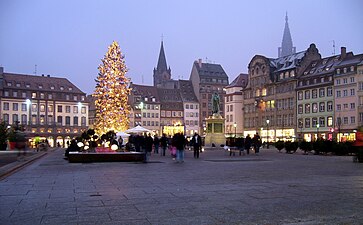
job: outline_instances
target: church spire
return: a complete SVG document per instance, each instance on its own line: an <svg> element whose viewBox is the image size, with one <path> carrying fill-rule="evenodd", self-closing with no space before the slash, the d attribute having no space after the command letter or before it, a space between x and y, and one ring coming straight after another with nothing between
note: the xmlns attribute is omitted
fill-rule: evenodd
<svg viewBox="0 0 363 225"><path fill-rule="evenodd" d="M166 59L163 44L163 39L161 42L161 46L158 60L157 67L153 69L155 70L153 72L154 86L160 86L165 82L170 80L171 78L171 69L167 67Z"/></svg>
<svg viewBox="0 0 363 225"><path fill-rule="evenodd" d="M292 38L291 35L288 22L288 16L286 11L285 22L285 26L283 36L282 43L281 47L278 48L278 57L282 57L288 55L290 55L296 52L296 48L294 47L293 46Z"/></svg>
<svg viewBox="0 0 363 225"><path fill-rule="evenodd" d="M167 70L167 66L165 54L163 45L163 41L161 41L161 46L159 56L157 67L156 69L161 72L165 71Z"/></svg>

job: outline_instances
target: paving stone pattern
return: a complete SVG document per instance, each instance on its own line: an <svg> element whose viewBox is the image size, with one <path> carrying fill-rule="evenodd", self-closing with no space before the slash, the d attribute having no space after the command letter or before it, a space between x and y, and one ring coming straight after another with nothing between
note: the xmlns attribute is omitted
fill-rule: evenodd
<svg viewBox="0 0 363 225"><path fill-rule="evenodd" d="M192 152L186 152L185 163L177 163L168 156L151 155L151 163L128 163L123 162L79 164L69 163L63 159L63 150L57 150L50 153L15 173L0 181L0 224L78 224L82 225L95 224L226 224L286 224L291 225L314 224L363 224L363 164L353 163L351 157L322 156L278 153L275 149L261 150L260 155L231 156L222 150L208 150L201 154L201 158L194 160Z"/></svg>

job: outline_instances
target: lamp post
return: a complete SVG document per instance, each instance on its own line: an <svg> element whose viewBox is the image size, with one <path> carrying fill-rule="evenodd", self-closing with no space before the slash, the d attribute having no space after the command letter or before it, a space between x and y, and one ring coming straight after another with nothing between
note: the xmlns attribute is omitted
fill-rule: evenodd
<svg viewBox="0 0 363 225"><path fill-rule="evenodd" d="M319 130L320 124L319 123L316 125L317 129L317 139L319 139Z"/></svg>
<svg viewBox="0 0 363 225"><path fill-rule="evenodd" d="M268 119L266 120L267 126L267 149L269 149L269 124L270 120Z"/></svg>
<svg viewBox="0 0 363 225"><path fill-rule="evenodd" d="M26 99L26 102L28 114L28 121L30 121L26 123L28 123L28 127L29 126L31 122L31 117L30 119L31 115L31 107L30 109L31 104L31 100L30 99Z"/></svg>
<svg viewBox="0 0 363 225"><path fill-rule="evenodd" d="M233 125L235 130L234 140L234 144L236 144L236 129L237 125L235 121Z"/></svg>

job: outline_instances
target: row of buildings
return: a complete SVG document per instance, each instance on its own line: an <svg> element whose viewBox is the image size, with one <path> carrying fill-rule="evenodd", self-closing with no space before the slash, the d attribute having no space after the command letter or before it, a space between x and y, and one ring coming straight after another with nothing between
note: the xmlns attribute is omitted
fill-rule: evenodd
<svg viewBox="0 0 363 225"><path fill-rule="evenodd" d="M164 133L171 135L177 132L182 132L189 137L196 132L204 134L206 130L206 120L212 113L211 97L214 93L218 93L221 99L220 110L225 122L225 135L232 137L252 135L258 132L264 141L305 139L310 141L319 137L340 140L355 140L355 132L363 123L363 54L355 55L342 46L340 54L329 57L322 57L313 43L305 51L297 52L293 46L287 16L282 44L278 49L278 58L271 58L261 55L255 55L250 61L247 74L240 74L231 82L221 65L204 62L200 59L193 62L189 80L172 80L171 68L167 65L163 42L162 41L157 65L153 72L153 85L149 86L131 83L132 91L128 101L131 106L130 127L141 125L151 130L158 135ZM68 80L47 75L31 75L7 73L0 66L0 117L8 124L20 123L25 127L31 142L37 138L47 140L51 146L58 144L65 146L68 140L80 135L84 131L93 126L95 107L92 97L88 96Z"/></svg>

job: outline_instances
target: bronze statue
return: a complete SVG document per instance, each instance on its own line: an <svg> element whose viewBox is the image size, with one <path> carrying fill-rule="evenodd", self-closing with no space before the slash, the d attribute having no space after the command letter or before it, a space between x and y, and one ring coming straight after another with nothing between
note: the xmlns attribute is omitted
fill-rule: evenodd
<svg viewBox="0 0 363 225"><path fill-rule="evenodd" d="M220 102L220 98L218 94L218 93L215 92L212 96L212 114L219 114L220 112L220 105L219 107Z"/></svg>

